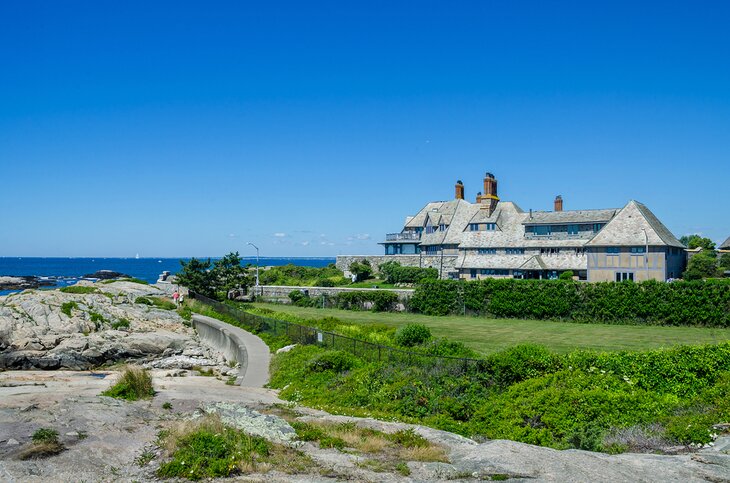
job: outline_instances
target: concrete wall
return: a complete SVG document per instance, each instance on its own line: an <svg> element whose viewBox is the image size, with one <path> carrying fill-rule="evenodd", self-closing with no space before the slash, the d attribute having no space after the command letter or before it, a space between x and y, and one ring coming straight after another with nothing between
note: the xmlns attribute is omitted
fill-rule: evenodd
<svg viewBox="0 0 730 483"><path fill-rule="evenodd" d="M247 368L248 362L248 354L244 343L238 336L227 329L225 323L219 321L206 319L193 315L192 320L193 325L203 343L222 353L228 361L239 363L240 365L239 375L235 384L240 385Z"/></svg>
<svg viewBox="0 0 730 483"><path fill-rule="evenodd" d="M455 266L456 261L458 257L456 254L452 255L427 255L422 253L419 255L361 255L363 256L350 255L338 256L336 260L336 267L344 272L346 276L350 276L349 268L350 264L364 260L368 260L376 274L380 264L390 261L397 261L403 266L409 266L425 268L433 267L441 271L442 278L448 278L450 273L458 271Z"/></svg>

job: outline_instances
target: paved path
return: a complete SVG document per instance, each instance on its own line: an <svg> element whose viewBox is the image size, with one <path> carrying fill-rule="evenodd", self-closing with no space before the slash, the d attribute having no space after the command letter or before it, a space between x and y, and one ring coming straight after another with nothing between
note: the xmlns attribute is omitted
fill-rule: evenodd
<svg viewBox="0 0 730 483"><path fill-rule="evenodd" d="M215 325L223 327L229 332L238 336L245 346L247 354L247 362L243 374L239 374L239 380L242 376L240 386L251 387L263 387L269 380L269 372L270 354L269 347L258 337L238 327L228 324L217 319L197 314L194 314L192 318L205 321L210 325Z"/></svg>

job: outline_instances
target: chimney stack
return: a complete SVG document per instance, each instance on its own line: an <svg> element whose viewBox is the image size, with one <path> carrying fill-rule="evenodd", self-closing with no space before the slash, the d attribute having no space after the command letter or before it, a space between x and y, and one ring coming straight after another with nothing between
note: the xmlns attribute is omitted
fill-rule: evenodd
<svg viewBox="0 0 730 483"><path fill-rule="evenodd" d="M497 198L497 181L492 173L487 172L484 179L484 196L488 198Z"/></svg>
<svg viewBox="0 0 730 483"><path fill-rule="evenodd" d="M478 192L476 196L476 202L477 204L481 202L482 196L482 192Z"/></svg>
<svg viewBox="0 0 730 483"><path fill-rule="evenodd" d="M463 200L464 198L464 186L461 180L457 180L455 187L455 198Z"/></svg>
<svg viewBox="0 0 730 483"><path fill-rule="evenodd" d="M554 201L554 210L555 212L559 212L563 211L563 202L562 197L561 195L557 195Z"/></svg>

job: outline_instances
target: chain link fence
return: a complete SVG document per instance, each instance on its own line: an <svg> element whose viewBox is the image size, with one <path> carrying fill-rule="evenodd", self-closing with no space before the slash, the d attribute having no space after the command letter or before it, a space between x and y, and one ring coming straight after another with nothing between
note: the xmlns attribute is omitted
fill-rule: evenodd
<svg viewBox="0 0 730 483"><path fill-rule="evenodd" d="M346 351L366 361L373 362L385 362L404 365L435 368L457 374L463 374L468 372L479 371L483 368L484 361L480 359L433 355L387 346L345 336L317 328L277 319L252 314L190 291L190 297L210 307L219 313L225 314L235 319L241 327L254 333L266 333L275 336L285 335L294 343L305 345L317 345L329 349Z"/></svg>

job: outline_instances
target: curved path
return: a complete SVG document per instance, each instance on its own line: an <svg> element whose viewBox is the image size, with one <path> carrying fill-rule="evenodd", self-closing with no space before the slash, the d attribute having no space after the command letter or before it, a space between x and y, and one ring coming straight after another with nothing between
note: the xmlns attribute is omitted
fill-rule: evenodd
<svg viewBox="0 0 730 483"><path fill-rule="evenodd" d="M238 327L226 323L214 318L197 314L193 314L193 321L201 322L208 326L218 327L222 331L228 332L244 345L246 355L245 360L240 361L241 367L236 384L241 386L250 387L263 387L269 380L269 370L270 354L269 347L258 337Z"/></svg>

